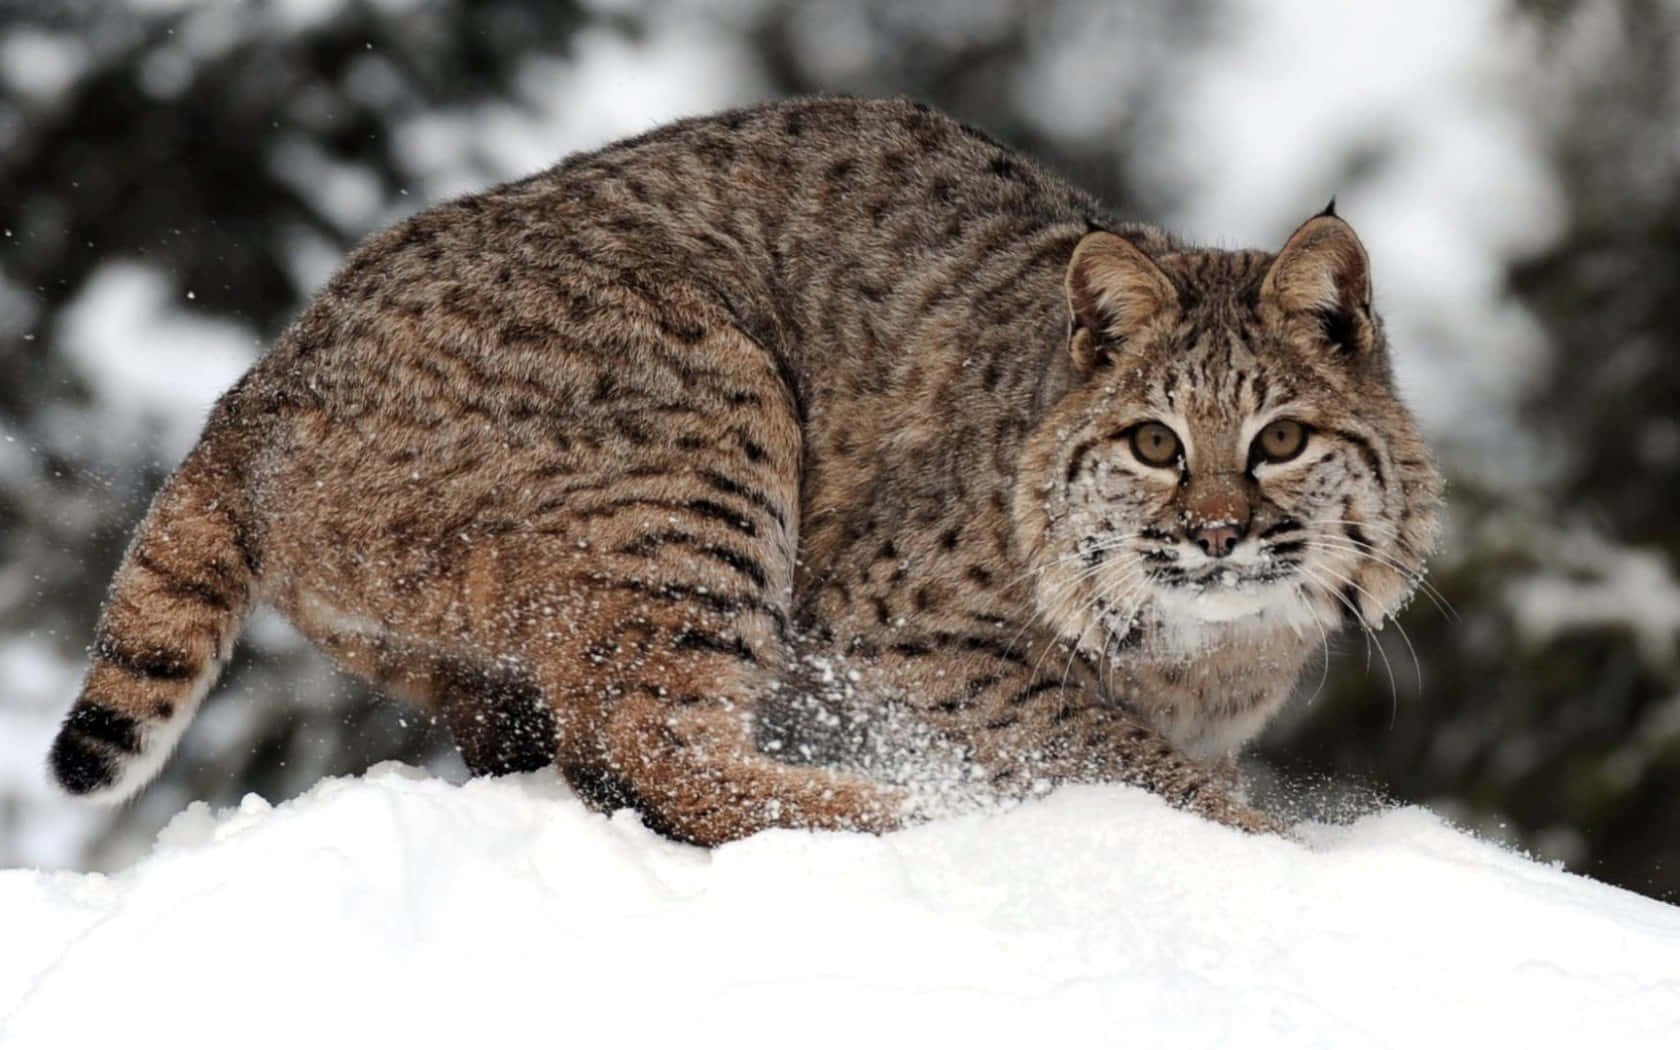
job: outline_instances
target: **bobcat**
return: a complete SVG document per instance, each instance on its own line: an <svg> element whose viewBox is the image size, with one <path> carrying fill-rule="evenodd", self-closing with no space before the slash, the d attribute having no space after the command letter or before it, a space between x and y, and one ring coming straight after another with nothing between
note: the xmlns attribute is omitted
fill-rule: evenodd
<svg viewBox="0 0 1680 1050"><path fill-rule="evenodd" d="M976 131L910 101L823 99L774 104L676 123L478 195L438 205L368 239L262 360L216 404L200 442L159 494L126 554L101 617L85 686L50 750L51 771L69 793L120 800L152 778L213 681L254 601L269 601L350 671L441 714L475 774L556 767L583 798L604 809L631 805L666 835L711 845L773 826L875 830L1080 780L1136 783L1209 818L1252 831L1281 825L1234 798L1220 769L1288 698L1304 664L1334 628L1377 625L1410 595L1436 537L1441 482L1395 390L1362 244L1332 208L1304 223L1277 253L1193 249L1150 227L1116 224L1095 201Z"/></svg>

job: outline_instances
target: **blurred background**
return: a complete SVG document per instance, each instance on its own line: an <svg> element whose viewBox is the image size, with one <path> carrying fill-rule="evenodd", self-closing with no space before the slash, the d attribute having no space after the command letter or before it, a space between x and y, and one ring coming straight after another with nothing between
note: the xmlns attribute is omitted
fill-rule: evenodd
<svg viewBox="0 0 1680 1050"><path fill-rule="evenodd" d="M148 498L193 440L210 403L257 356L360 236L428 203L546 167L565 155L682 115L813 91L917 96L982 127L1105 198L1119 212L1216 245L1275 247L1331 196L1367 242L1404 389L1452 479L1450 528L1425 596L1374 643L1349 637L1257 751L1257 773L1333 811L1351 797L1423 803L1463 825L1636 892L1680 902L1680 34L1680 3L1651 0L1421 0L1382 6L1326 0L970 0L730 0L713 4L592 0L0 0L0 866L111 868L129 862L188 800L233 804L248 790L278 801L329 775L400 757L460 778L446 735L423 714L368 694L271 615L261 615L160 782L121 812L89 811L52 797L42 755L77 686L102 590Z"/></svg>

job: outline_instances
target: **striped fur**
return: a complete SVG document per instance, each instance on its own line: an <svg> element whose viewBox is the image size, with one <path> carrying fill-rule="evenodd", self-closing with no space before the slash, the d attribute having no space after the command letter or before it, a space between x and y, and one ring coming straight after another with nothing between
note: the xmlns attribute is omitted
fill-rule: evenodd
<svg viewBox="0 0 1680 1050"><path fill-rule="evenodd" d="M120 568L100 624L88 681L51 751L55 777L71 793L121 798L153 776L214 677L253 601L270 601L344 665L393 694L439 710L477 773L555 766L585 798L604 808L631 805L668 835L711 844L775 825L879 830L990 799L1019 797L1064 781L1126 781L1240 828L1274 826L1223 793L1215 767L1262 723L1319 638L1272 629L1317 600L1285 587L1235 618L1180 596L1171 580L1117 603L1116 577L1069 572L1130 515L1182 546L1181 503L1127 466L1111 435L1139 404L1167 408L1194 439L1188 471L1226 460L1278 397L1312 404L1317 471L1257 481L1281 507L1311 497L1318 512L1368 520L1374 558L1336 563L1368 584L1361 616L1378 617L1406 594L1432 538L1438 482L1387 382L1385 350L1367 302L1347 304L1341 232L1271 255L1193 251L1150 230L1116 225L1093 201L978 133L913 103L810 99L687 121L566 161L551 171L430 209L367 241L266 356L218 403L199 445L159 496ZM1118 229L1137 254L1074 251ZM1325 347L1326 316L1362 340L1351 352ZM1138 629L1093 646L1091 628L1120 616ZM1232 666L1268 667L1233 693Z"/></svg>

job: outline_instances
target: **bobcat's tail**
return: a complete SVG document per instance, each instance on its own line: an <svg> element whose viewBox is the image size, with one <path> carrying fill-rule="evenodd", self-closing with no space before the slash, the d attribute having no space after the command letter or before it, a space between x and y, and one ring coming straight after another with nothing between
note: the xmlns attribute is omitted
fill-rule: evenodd
<svg viewBox="0 0 1680 1050"><path fill-rule="evenodd" d="M224 663L251 604L259 565L254 542L243 515L244 483L237 467L229 469L217 454L214 427L158 495L123 558L100 617L89 671L79 696L53 742L48 759L53 778L70 794L116 803L136 793L159 771Z"/></svg>

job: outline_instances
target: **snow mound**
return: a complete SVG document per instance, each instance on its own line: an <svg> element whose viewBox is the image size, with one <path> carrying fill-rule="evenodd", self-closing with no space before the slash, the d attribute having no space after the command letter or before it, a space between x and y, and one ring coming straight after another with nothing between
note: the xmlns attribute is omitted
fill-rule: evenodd
<svg viewBox="0 0 1680 1050"><path fill-rule="evenodd" d="M0 871L6 950L0 953L0 1043L9 1049L167 1042L168 1046L459 1046L653 1044L668 1040L748 1046L997 1045L1347 1046L1492 1045L1659 1046L1680 1030L1680 910L1529 861L1451 829L1420 809L1395 810L1345 827L1303 826L1307 845L1230 833L1128 788L1073 788L1010 811L944 821L883 837L774 831L709 852L660 840L626 812L609 818L588 811L547 773L453 786L406 767L384 764L361 778L333 780L278 808L250 795L237 810L216 815L200 803L179 814L144 861L117 875Z"/></svg>

